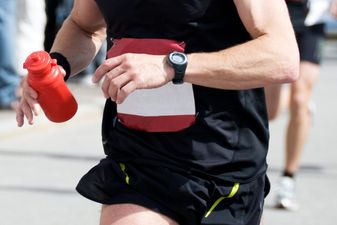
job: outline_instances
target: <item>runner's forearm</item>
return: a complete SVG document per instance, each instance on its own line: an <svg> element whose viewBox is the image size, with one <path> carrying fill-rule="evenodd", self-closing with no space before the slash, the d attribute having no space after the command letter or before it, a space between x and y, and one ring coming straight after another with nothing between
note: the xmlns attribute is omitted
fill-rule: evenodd
<svg viewBox="0 0 337 225"><path fill-rule="evenodd" d="M243 89L261 87L266 85L291 82L295 80L297 76L298 64L298 54L295 47L283 50L283 44L279 44L270 37L265 36L240 45L214 53L197 53L189 55L189 64L186 72L185 81L199 85L224 89Z"/></svg>
<svg viewBox="0 0 337 225"><path fill-rule="evenodd" d="M71 69L71 75L77 74L77 73L86 68L86 67L93 59L100 48L102 43L105 39L105 27L101 26L95 27L91 30L84 27L77 23L76 19L71 16L66 20L56 36L54 43L52 47L51 52L58 52L65 56L69 62Z"/></svg>

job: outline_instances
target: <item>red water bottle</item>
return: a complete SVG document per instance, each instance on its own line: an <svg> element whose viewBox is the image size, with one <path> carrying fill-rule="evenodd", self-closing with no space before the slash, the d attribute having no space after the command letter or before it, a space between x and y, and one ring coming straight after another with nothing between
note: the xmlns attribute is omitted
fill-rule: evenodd
<svg viewBox="0 0 337 225"><path fill-rule="evenodd" d="M46 116L50 121L57 122L64 122L72 118L75 114L77 110L77 103L75 99L66 85L64 80L64 76L61 71L57 63L56 59L52 59L48 53L44 51L37 51L29 55L24 63L23 67L28 70L28 74L27 78L29 84L38 94L37 102L38 101Z"/></svg>

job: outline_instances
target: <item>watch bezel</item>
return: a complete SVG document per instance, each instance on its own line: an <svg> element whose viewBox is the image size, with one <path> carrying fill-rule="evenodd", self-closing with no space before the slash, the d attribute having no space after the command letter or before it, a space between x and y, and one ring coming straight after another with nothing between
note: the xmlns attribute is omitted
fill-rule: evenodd
<svg viewBox="0 0 337 225"><path fill-rule="evenodd" d="M176 52L171 52L169 55L169 59L172 64L179 65L186 65L188 61L187 58L186 54L183 54L185 53L174 51ZM182 57L183 59L183 61L181 62L175 60L174 56L175 56L178 55Z"/></svg>

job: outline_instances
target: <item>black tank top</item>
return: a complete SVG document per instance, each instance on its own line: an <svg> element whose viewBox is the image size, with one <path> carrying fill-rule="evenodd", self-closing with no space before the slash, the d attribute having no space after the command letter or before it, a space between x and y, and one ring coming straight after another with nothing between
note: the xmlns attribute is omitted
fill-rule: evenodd
<svg viewBox="0 0 337 225"><path fill-rule="evenodd" d="M107 155L119 161L137 163L147 165L158 165L185 172L200 174L211 179L244 182L249 182L267 170L266 158L269 137L267 116L265 104L264 92L262 88L236 91L232 90L223 90L193 85L193 90L198 122L181 132L168 132L150 133L129 129L116 122L116 105L108 99L106 103L103 119L102 130L104 149ZM233 1L229 0L172 0L168 1L156 0L96 0L99 7L107 23L108 48L112 47L111 39L124 37L135 38L161 38L170 39L186 42L186 53L199 52L209 52L224 49L250 40L250 36L243 25L239 17Z"/></svg>

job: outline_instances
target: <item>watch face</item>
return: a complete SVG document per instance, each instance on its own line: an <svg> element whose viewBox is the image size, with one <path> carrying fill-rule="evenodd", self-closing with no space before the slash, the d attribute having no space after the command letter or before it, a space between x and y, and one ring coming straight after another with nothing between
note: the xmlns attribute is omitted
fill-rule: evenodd
<svg viewBox="0 0 337 225"><path fill-rule="evenodd" d="M179 65L185 64L187 60L186 56L182 53L178 52L173 52L175 53L170 54L170 58L171 62L173 62L175 64L181 64Z"/></svg>

